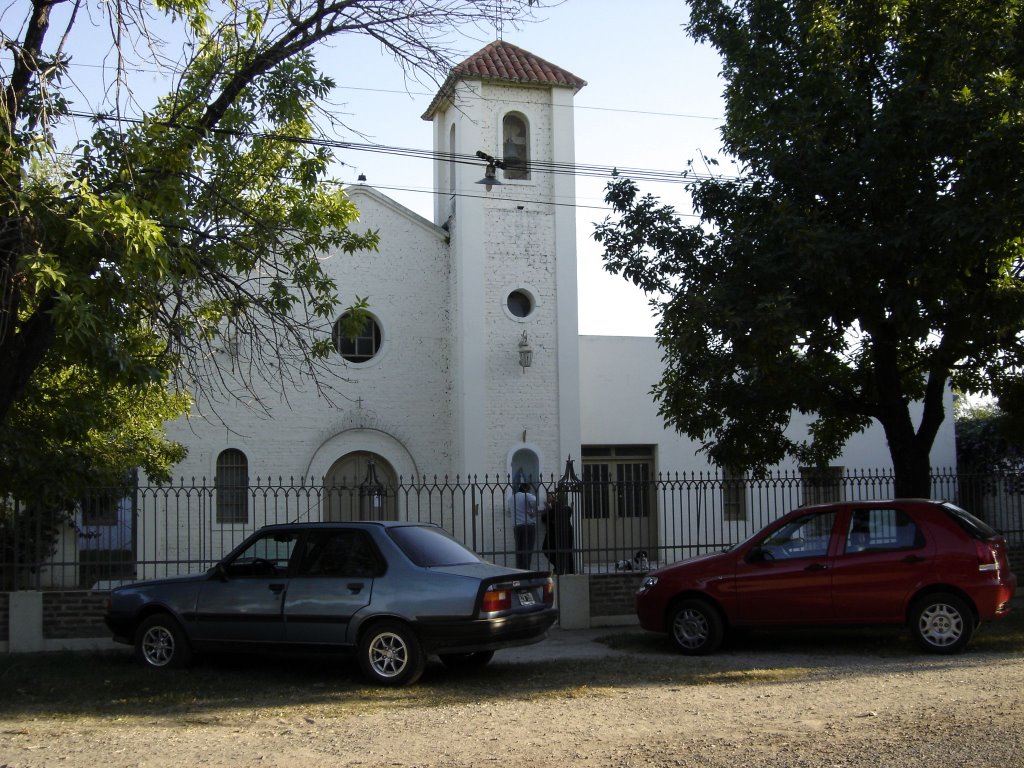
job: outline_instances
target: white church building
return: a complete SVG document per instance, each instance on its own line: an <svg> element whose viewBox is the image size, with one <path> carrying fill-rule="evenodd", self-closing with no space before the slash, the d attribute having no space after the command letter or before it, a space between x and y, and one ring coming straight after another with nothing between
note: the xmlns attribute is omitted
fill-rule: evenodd
<svg viewBox="0 0 1024 768"><path fill-rule="evenodd" d="M561 475L569 458L581 479L612 483L689 473L716 473L694 442L665 427L649 392L661 375L661 353L653 338L579 336L578 326L577 240L574 164L574 98L585 80L501 39L457 65L422 117L433 124L435 207L431 222L366 185L347 190L362 215L356 227L380 231L379 252L325 254L325 267L347 297L367 296L371 320L357 338L343 338L334 328L333 388L343 395L328 400L307 386L265 403L268 413L224 402L213 417L198 406L189 419L170 425L170 436L188 446L188 458L174 470L175 477L215 479L221 490L210 526L252 525L244 499L225 490L263 477L284 478L330 487L349 487L366 477L370 461L381 486L442 479L551 479ZM584 518L577 518L577 545L586 548L602 535L613 537L606 560L637 547L655 549L683 537L660 495L639 516L634 509L618 533L598 533ZM449 504L472 506L452 527L469 538L470 515L478 551L496 553L508 538L500 500L473 497ZM835 470L886 469L890 464L884 436L876 426L852 440ZM935 444L933 465L955 467L952 419L948 419ZM726 495L708 508L734 521L747 505ZM333 508L328 493L319 514L329 520L368 513ZM611 492L599 517L608 521L629 494ZM219 357L226 372L238 361L227 349ZM406 515L398 505L380 514ZM779 470L800 475L795 464Z"/></svg>

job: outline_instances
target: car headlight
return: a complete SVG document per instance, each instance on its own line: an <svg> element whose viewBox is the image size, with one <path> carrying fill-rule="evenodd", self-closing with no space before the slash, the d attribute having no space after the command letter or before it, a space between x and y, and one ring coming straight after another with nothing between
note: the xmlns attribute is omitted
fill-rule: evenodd
<svg viewBox="0 0 1024 768"><path fill-rule="evenodd" d="M643 580L639 589L639 592L643 592L648 590L654 587L658 582L658 576L649 575Z"/></svg>

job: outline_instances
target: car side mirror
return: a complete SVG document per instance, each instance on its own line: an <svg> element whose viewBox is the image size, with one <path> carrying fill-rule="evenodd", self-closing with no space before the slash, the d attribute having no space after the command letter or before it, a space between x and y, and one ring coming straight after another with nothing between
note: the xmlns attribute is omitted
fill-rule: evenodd
<svg viewBox="0 0 1024 768"><path fill-rule="evenodd" d="M219 562L211 569L211 576L220 581L225 582L229 580L229 576L227 567L223 562Z"/></svg>
<svg viewBox="0 0 1024 768"><path fill-rule="evenodd" d="M749 563L762 563L772 559L760 545L759 545L752 548L747 554L745 559Z"/></svg>

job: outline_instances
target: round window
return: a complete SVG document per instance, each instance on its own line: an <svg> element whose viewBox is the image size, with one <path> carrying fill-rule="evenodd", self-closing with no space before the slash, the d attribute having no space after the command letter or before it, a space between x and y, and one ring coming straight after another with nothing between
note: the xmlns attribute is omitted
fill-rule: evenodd
<svg viewBox="0 0 1024 768"><path fill-rule="evenodd" d="M506 301L509 312L516 317L523 318L528 316L532 313L534 306L533 299L529 294L522 290L517 289L511 292L508 296Z"/></svg>
<svg viewBox="0 0 1024 768"><path fill-rule="evenodd" d="M372 317L367 317L362 327L356 335L346 335L344 325L348 317L347 312L335 322L332 332L332 338L334 346L344 359L350 362L365 362L376 356L380 349L382 336L379 325Z"/></svg>

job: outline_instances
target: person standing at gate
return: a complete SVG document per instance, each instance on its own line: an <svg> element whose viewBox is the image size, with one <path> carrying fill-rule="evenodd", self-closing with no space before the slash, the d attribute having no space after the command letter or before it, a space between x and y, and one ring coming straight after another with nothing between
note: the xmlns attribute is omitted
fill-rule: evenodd
<svg viewBox="0 0 1024 768"><path fill-rule="evenodd" d="M545 524L545 534L541 548L555 573L559 575L571 574L575 573L573 550L574 544L572 520L573 511L568 502L568 495L564 487L558 485L554 494L548 496L547 505L540 515Z"/></svg>
<svg viewBox="0 0 1024 768"><path fill-rule="evenodd" d="M510 495L507 501L507 510L512 518L516 555L516 567L525 570L530 570L536 539L536 524L537 498L530 490L530 485L524 482L520 484L519 489Z"/></svg>

